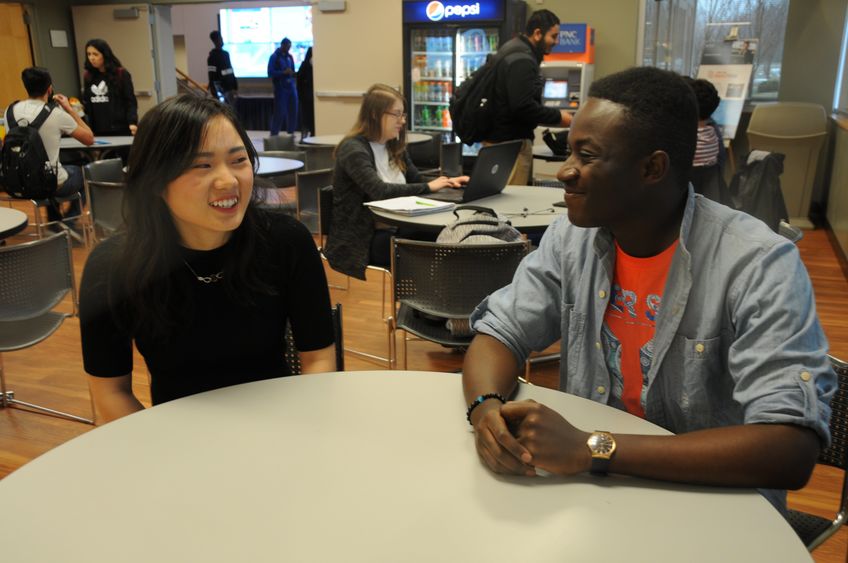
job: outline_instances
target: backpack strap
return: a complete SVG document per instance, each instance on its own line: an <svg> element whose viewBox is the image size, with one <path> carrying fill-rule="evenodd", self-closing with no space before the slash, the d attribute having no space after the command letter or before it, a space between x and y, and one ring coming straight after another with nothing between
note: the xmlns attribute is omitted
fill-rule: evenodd
<svg viewBox="0 0 848 563"><path fill-rule="evenodd" d="M490 215L495 218L497 218L497 214L493 209L481 206L473 205L460 205L454 209L453 213L458 220L459 218L459 211L465 210L469 210L486 214Z"/></svg>
<svg viewBox="0 0 848 563"><path fill-rule="evenodd" d="M13 109L15 105L19 103L19 100L15 100L7 109L6 116L6 125L8 129L10 129L17 126L17 122L14 118Z"/></svg>
<svg viewBox="0 0 848 563"><path fill-rule="evenodd" d="M48 102L42 109L39 114L36 118L29 126L37 130L39 129L50 115L56 106L52 102Z"/></svg>

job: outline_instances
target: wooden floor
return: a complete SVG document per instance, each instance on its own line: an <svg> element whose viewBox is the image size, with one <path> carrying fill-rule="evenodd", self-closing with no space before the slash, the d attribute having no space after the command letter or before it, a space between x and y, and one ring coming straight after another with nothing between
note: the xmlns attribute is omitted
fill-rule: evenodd
<svg viewBox="0 0 848 563"><path fill-rule="evenodd" d="M3 355L8 386L15 391L15 398L90 417L90 407L81 359L78 320L72 317L49 339L33 348ZM834 355L848 359L848 321L845 312L848 307L848 286L825 231L808 231L798 245L814 283L818 311ZM32 413L16 408L0 409L0 478L45 452L89 430L90 426ZM351 280L349 291L332 289L333 300L344 305L345 342L347 346L379 354L385 354L387 338L380 326L381 275L369 272L367 282ZM832 514L838 502L842 472L818 466L807 488L789 495L790 506L825 515ZM443 371L460 370L462 354L429 343L411 342L409 353L409 369ZM848 532L843 529L813 554L818 563L845 562L848 548ZM149 405L149 390L144 362L137 356L135 361L134 390L144 403ZM536 384L556 388L558 377L556 365L534 367L531 380ZM348 354L345 361L348 370L385 369ZM74 257L78 278L87 255L86 249L75 247ZM329 283L345 285L346 279L328 270ZM27 239L18 236L8 242L16 243Z"/></svg>

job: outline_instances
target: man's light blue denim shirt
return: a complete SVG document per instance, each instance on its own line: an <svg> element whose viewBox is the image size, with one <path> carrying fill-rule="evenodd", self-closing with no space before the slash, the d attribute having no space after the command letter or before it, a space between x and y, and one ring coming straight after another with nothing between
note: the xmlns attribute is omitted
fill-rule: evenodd
<svg viewBox="0 0 848 563"><path fill-rule="evenodd" d="M824 448L829 444L830 400L838 384L827 357L827 342L817 318L812 287L796 247L760 221L695 194L690 186L677 249L672 261L656 325L653 360L641 398L646 419L675 433L739 424L766 423L796 424L816 430ZM493 336L509 348L521 365L531 351L541 350L563 338L559 389L609 405L611 382L601 343L601 330L614 272L615 248L611 233L604 229L575 227L564 216L549 227L538 248L521 263L511 284L486 298L471 315L474 330ZM780 510L785 509L785 491L761 491Z"/></svg>

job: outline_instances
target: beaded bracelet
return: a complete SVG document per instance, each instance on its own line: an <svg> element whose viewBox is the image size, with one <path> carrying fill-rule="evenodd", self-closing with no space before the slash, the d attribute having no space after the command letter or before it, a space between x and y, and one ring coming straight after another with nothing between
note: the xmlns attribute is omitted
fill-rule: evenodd
<svg viewBox="0 0 848 563"><path fill-rule="evenodd" d="M487 393L479 396L472 401L469 406L467 410L466 415L467 421L471 424L470 417L475 408L482 404L486 400L491 399L495 399L499 400L502 404L506 403L506 399L498 393Z"/></svg>

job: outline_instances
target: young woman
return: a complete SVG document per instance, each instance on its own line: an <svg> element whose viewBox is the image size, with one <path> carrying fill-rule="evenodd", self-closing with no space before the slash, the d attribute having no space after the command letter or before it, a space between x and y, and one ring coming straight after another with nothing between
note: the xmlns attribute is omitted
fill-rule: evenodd
<svg viewBox="0 0 848 563"><path fill-rule="evenodd" d="M286 322L290 323L305 372L335 371L332 322L326 279L314 241L302 225L288 216L258 209L253 190L256 151L230 108L214 100L182 95L162 103L143 117L130 155L124 208L125 230L96 247L86 263L81 285L80 318L84 364L100 422L111 420L143 408L130 389L134 343L148 366L153 404L225 386L286 375L284 341Z"/></svg>
<svg viewBox="0 0 848 563"><path fill-rule="evenodd" d="M389 266L390 238L396 231L376 224L371 213L362 203L400 196L426 194L450 187L460 187L469 180L467 176L451 178L443 176L425 183L406 151L405 133L406 117L404 99L396 89L377 83L367 91L362 102L356 124L336 149L336 160L333 178L333 213L325 253L333 270L364 280L366 266L370 264ZM414 238L414 234L399 232L399 236Z"/></svg>
<svg viewBox="0 0 848 563"><path fill-rule="evenodd" d="M138 121L137 110L137 102L130 73L124 69L106 41L99 39L90 39L86 45L86 56L83 95L83 102L88 122L95 135L135 135Z"/></svg>

